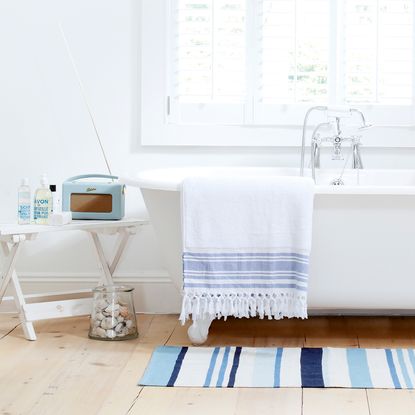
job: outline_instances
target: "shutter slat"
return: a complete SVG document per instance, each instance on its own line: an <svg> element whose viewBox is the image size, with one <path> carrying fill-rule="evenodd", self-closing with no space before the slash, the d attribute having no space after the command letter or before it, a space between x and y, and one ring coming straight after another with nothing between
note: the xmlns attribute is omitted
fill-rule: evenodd
<svg viewBox="0 0 415 415"><path fill-rule="evenodd" d="M245 98L245 32L246 4L245 0L177 0L175 13L176 17L175 23L177 32L176 53L176 65L177 71L175 87L175 95L178 102L212 103L231 102L243 102Z"/></svg>

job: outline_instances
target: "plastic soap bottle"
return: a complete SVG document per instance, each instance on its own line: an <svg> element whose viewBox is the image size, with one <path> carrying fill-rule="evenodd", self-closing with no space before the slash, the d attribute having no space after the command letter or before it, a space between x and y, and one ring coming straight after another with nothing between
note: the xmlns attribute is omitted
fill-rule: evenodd
<svg viewBox="0 0 415 415"><path fill-rule="evenodd" d="M52 208L52 194L49 188L47 176L43 174L40 181L40 187L36 190L34 200L34 222L37 224L47 224Z"/></svg>
<svg viewBox="0 0 415 415"><path fill-rule="evenodd" d="M20 187L18 189L18 224L30 224L31 214L31 196L29 184L29 180L26 178L22 179Z"/></svg>

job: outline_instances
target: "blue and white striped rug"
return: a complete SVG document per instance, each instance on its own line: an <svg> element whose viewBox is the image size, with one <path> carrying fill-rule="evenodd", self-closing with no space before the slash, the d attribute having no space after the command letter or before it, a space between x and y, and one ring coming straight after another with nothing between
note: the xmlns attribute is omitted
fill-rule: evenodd
<svg viewBox="0 0 415 415"><path fill-rule="evenodd" d="M415 353L413 349L370 349L348 348L261 348L239 347L180 347L162 346L156 348L139 385L195 387L312 387L320 388L329 387L412 389L415 384Z"/></svg>

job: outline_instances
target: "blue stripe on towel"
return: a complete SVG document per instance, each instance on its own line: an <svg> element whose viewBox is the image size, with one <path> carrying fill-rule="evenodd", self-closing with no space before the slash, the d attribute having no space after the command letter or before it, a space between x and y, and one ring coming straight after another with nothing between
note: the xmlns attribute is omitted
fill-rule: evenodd
<svg viewBox="0 0 415 415"><path fill-rule="evenodd" d="M347 351L347 359L350 379L352 387L360 388L361 387L369 387L366 385L372 385L368 363L367 358L367 354L365 349L349 348Z"/></svg>
<svg viewBox="0 0 415 415"><path fill-rule="evenodd" d="M242 275L238 274L234 275L219 275L193 274L187 272L183 273L185 278L195 280L203 280L207 279L216 280L261 280L265 281L270 280L283 280L290 279L295 280L301 282L307 282L307 277L301 277L294 275L289 275L289 274L281 276L279 275L266 275L268 276L262 275Z"/></svg>
<svg viewBox="0 0 415 415"><path fill-rule="evenodd" d="M395 365L393 359L392 353L390 349L385 349L385 351L386 357L390 372L393 383L396 389L401 389L401 387L397 374Z"/></svg>
<svg viewBox="0 0 415 415"><path fill-rule="evenodd" d="M181 368L182 363L185 356L188 350L188 347L182 347L178 356L175 363L173 371L169 380L166 386L170 387L174 386L175 381L176 381Z"/></svg>
<svg viewBox="0 0 415 415"><path fill-rule="evenodd" d="M141 384L150 384L156 386L166 386L170 378L176 363L178 357L183 347L161 346L155 349L153 353L152 358L141 380Z"/></svg>
<svg viewBox="0 0 415 415"><path fill-rule="evenodd" d="M218 387L222 387L223 379L224 381L224 376L228 361L229 355L230 347L225 347L224 355L222 361L222 362L219 373L218 378L216 385Z"/></svg>
<svg viewBox="0 0 415 415"><path fill-rule="evenodd" d="M281 365L283 350L283 348L277 348L276 357L275 355L274 374L274 382L273 386L275 387L279 387L281 378L280 380L281 375L280 373L281 369Z"/></svg>
<svg viewBox="0 0 415 415"><path fill-rule="evenodd" d="M203 283L190 283L184 282L184 288L286 288L295 289L303 291L307 291L307 288L300 286L296 284L215 284L207 282Z"/></svg>
<svg viewBox="0 0 415 415"><path fill-rule="evenodd" d="M228 383L228 387L234 387L235 380L238 367L239 367L239 364L240 356L242 348L237 346L235 350L233 362L230 374Z"/></svg>
<svg viewBox="0 0 415 415"><path fill-rule="evenodd" d="M323 352L321 348L302 348L300 361L301 367L301 377L302 387L306 388L317 387L324 387L323 375L322 370L322 354Z"/></svg>
<svg viewBox="0 0 415 415"><path fill-rule="evenodd" d="M245 262L238 260L220 260L213 262L209 260L200 260L190 261L184 260L184 271L193 271L226 272L231 271L238 272L243 271L247 272L264 271L293 271L301 273L307 273L308 271L309 264L295 261L294 260L272 261L263 260L261 261L251 261Z"/></svg>
<svg viewBox="0 0 415 415"><path fill-rule="evenodd" d="M220 349L219 347L215 347L212 354L208 370L205 381L203 386L206 387L210 386L210 381L211 383L212 376L216 363L218 355Z"/></svg>

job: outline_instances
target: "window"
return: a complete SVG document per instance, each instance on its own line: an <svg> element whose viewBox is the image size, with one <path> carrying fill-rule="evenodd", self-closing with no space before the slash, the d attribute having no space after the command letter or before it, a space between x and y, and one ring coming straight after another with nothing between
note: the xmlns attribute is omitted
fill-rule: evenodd
<svg viewBox="0 0 415 415"><path fill-rule="evenodd" d="M164 38L152 28L151 50L145 42L145 26L143 32L143 55L162 66L157 68L162 83L143 83L144 92L154 87L146 96L153 100L156 94L159 98L158 112L162 109L164 123L176 126L169 129L179 131L178 126L189 126L188 130L197 135L201 129L189 128L201 125L212 134L215 125L223 131L223 126L246 127L264 127L260 135L267 134L266 127L302 125L305 110L312 105L351 106L361 108L374 124L392 126L411 126L415 124L414 109L414 0L163 0L144 1L144 8L155 16L154 9L158 7L158 17L164 17ZM154 49L158 44L165 55L154 60ZM154 68L147 68L154 78ZM144 18L144 26L151 24Z"/></svg>

